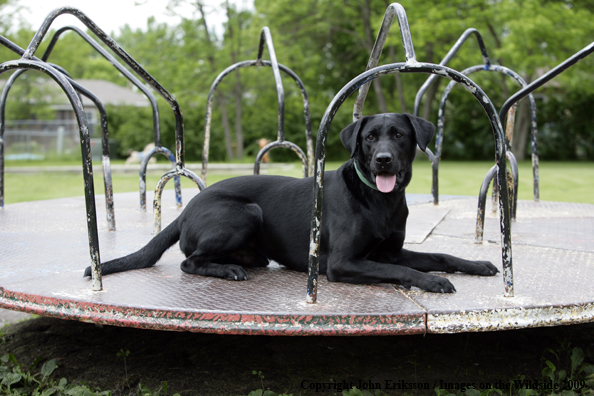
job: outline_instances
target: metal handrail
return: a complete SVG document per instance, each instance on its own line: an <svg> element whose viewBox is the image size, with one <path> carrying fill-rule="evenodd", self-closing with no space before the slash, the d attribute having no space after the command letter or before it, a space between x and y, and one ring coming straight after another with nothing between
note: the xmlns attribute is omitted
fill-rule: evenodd
<svg viewBox="0 0 594 396"><path fill-rule="evenodd" d="M176 164L175 157L171 151L161 145L160 126L160 119L158 105L156 99L151 90L143 84L90 36L75 26L64 26L56 31L49 44L42 58L46 62L59 38L64 32L71 31L75 32L89 44L133 84L146 96L151 105L153 118L154 148L144 155L140 165L139 178L140 209L146 211L146 172L149 161L154 155L159 153L165 155L170 161L174 168ZM179 176L174 177L175 188L174 186L177 206L182 206L181 189L181 184Z"/></svg>
<svg viewBox="0 0 594 396"><path fill-rule="evenodd" d="M408 23L404 8L400 4L392 3L387 10L369 62L377 62L387 35L387 31L396 13L397 15L407 62L387 65L371 68L353 79L337 93L326 110L319 127L316 149L313 201L308 269L307 303L315 303L317 299L317 282L319 271L319 261L321 230L324 170L327 136L332 120L342 103L359 87L359 92L353 112L353 121L361 117L361 109L370 84L374 79L384 75L398 73L425 73L447 77L461 84L474 95L487 114L491 124L495 140L497 170L499 177L497 178L501 193L499 199L502 246L502 259L505 296L513 296L514 292L510 219L510 207L507 184L506 169L506 149L504 131L494 105L482 89L466 76L445 66L427 63L420 63L416 60Z"/></svg>
<svg viewBox="0 0 594 396"><path fill-rule="evenodd" d="M38 60L26 59L20 59L6 62L0 65L0 74L11 70L20 69L33 69L47 74L58 83L68 97L76 116L79 127L79 131L81 143L81 150L83 166L83 175L85 187L85 197L87 216L87 226L89 241L89 248L91 260L92 278L92 287L94 291L98 291L102 290L102 285L99 250L99 241L98 236L92 164L90 144L90 139L87 120L83 109L82 102L73 87L65 76L60 72L46 63Z"/></svg>
<svg viewBox="0 0 594 396"><path fill-rule="evenodd" d="M108 127L106 110L99 98L80 84L73 80L65 70L57 65L49 64L52 67L62 73L77 92L83 95L91 100L97 108L100 114L102 137L102 160L106 207L106 213L108 228L111 231L116 231L112 182L108 138ZM17 78L29 69L19 69L9 77L3 89L0 99L0 208L2 208L4 203L4 139L3 139L5 128L5 107L8 94ZM17 54L22 55L25 51L17 45L3 38L2 43ZM33 60L42 61L35 57Z"/></svg>
<svg viewBox="0 0 594 396"><path fill-rule="evenodd" d="M439 64L445 66L446 66L466 41L473 33L476 37L482 55L484 64L483 66L484 70L489 70L491 67L491 62L489 57L481 34L476 28L468 28L460 37L445 56ZM417 116L419 115L420 104L423 96L432 83L433 83L438 76L436 75L430 75L416 94L413 114Z"/></svg>
<svg viewBox="0 0 594 396"><path fill-rule="evenodd" d="M304 176L306 177L313 172L313 141L311 133L311 124L309 108L309 100L303 82L291 69L277 62L276 56L269 27L263 27L261 32L257 59L239 62L228 67L218 75L211 86L207 101L207 107L205 119L205 137L202 158L202 179L206 181L210 144L212 109L216 89L224 78L234 71L240 68L254 66L266 66L272 68L276 84L278 108L278 117L277 140L270 143L261 149L256 157L254 168L254 174L259 174L261 160L267 152L276 147L283 147L293 149L302 161ZM307 157L298 145L284 140L284 91L280 71L285 72L295 81L301 92L304 103L304 111L306 127ZM264 45L266 45L270 56L270 61L262 60Z"/></svg>
<svg viewBox="0 0 594 396"><path fill-rule="evenodd" d="M442 96L438 113L438 118L434 156L430 158L432 163L433 175L432 193L434 204L438 205L439 199L438 178L437 176L443 140L445 109L446 102L455 84L451 81L446 87ZM529 95L531 114L531 135L532 145L534 200L539 201L539 188L537 138L536 102L533 95ZM492 72L497 72L502 73L511 77L522 87L527 85L524 79L516 72L506 67L497 65L491 65L489 69L485 69L482 65L476 65L460 71L462 74L467 75L484 70ZM508 158L512 156L511 149L511 140L513 136L514 119L508 118L506 131L506 143ZM518 190L519 182L517 177L514 177L514 196L512 202L512 222L516 218ZM510 163L512 167L512 173L518 176L517 162L514 157ZM479 202L483 201L487 198L479 194ZM477 225L477 229L482 229L482 226Z"/></svg>

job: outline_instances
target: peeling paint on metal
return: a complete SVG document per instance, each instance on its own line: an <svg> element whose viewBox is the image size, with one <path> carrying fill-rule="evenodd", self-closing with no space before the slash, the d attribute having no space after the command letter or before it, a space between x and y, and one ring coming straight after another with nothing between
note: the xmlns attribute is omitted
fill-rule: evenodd
<svg viewBox="0 0 594 396"><path fill-rule="evenodd" d="M0 287L0 306L25 312L63 319L78 320L84 322L145 329L225 334L302 336L321 335L335 336L366 335L424 334L425 330L424 316L409 314L355 315L315 314L277 314L210 312L185 312L154 309L126 307L52 297L43 297L11 292Z"/></svg>
<svg viewBox="0 0 594 396"><path fill-rule="evenodd" d="M113 190L111 173L110 160L109 155L103 154L102 159L104 179L104 184L106 199L106 212L108 228L111 231L115 231L116 227L114 209L114 205Z"/></svg>
<svg viewBox="0 0 594 396"><path fill-rule="evenodd" d="M473 94L477 93L476 92L476 87L475 87L471 85L465 84L464 83L460 85L464 86L463 87ZM489 103L487 102L486 102L484 103ZM483 97L485 97L484 95Z"/></svg>
<svg viewBox="0 0 594 396"><path fill-rule="evenodd" d="M406 61L406 65L413 68L420 67L423 65L415 59L411 59ZM440 74L439 72L438 74Z"/></svg>
<svg viewBox="0 0 594 396"><path fill-rule="evenodd" d="M314 241L310 241L309 255L312 256L317 256L317 247Z"/></svg>
<svg viewBox="0 0 594 396"><path fill-rule="evenodd" d="M589 303L570 306L547 306L523 308L491 309L493 310L472 311L456 313L435 314L429 313L427 317L427 329L429 333L441 333L478 332L495 331L574 324L594 322L594 304Z"/></svg>

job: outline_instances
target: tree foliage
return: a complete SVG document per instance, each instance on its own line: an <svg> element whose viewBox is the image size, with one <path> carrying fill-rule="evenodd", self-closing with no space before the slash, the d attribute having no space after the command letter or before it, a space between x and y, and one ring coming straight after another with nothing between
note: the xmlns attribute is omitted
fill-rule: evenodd
<svg viewBox="0 0 594 396"><path fill-rule="evenodd" d="M389 2L385 0L347 0L339 2L328 0L254 0L254 10L239 9L225 0L217 4L229 16L222 35L216 36L210 23L208 10L203 1L193 1L197 17L187 15L178 26L159 24L151 17L143 29L134 30L126 25L114 39L178 100L184 116L187 159L198 160L202 153L207 96L212 83L220 72L235 62L256 59L261 27L268 26L271 30L278 61L295 71L305 83L309 96L314 137L327 105L343 85L365 70L371 49ZM439 63L466 28L475 27L482 34L492 63L507 66L531 82L594 40L594 6L587 0L456 0L424 1L402 0L408 19L418 61ZM263 136L273 141L277 134L277 98L272 71L266 67L242 68L226 77L219 87L213 104L210 158L217 160L254 156L259 151L255 141ZM594 137L592 104L594 97L594 56L590 56L536 92L540 153L542 159L594 159ZM474 159L492 158L494 150L489 121L473 96L457 86L450 95L446 109L443 158ZM114 68L73 33L63 34L50 60L65 67L76 78L101 78L127 86L127 82ZM385 111L412 112L415 94L428 76L419 74L384 76L370 89L363 114L372 114ZM151 116L147 109L109 107L110 135L119 141L121 154L130 149L139 149L152 140ZM285 138L305 147L305 127L301 94L292 79L285 76ZM482 87L498 109L519 87L517 83L504 75L480 72L470 77ZM328 158L343 159L348 155L339 143L338 132L352 120L353 96L337 112L328 139ZM482 63L482 57L475 39L471 37L448 66L458 70ZM436 123L439 100L448 81L438 79L424 97L421 115ZM396 20L389 35L379 64L405 61ZM517 117L514 150L520 158L529 151L528 119L523 107ZM159 100L163 145L173 148L175 122L172 111L163 100ZM24 47L34 32L25 27L6 36ZM297 160L291 150L273 150L273 158L279 160ZM16 59L15 55L0 47L0 60ZM175 12L182 0L170 0L170 9Z"/></svg>

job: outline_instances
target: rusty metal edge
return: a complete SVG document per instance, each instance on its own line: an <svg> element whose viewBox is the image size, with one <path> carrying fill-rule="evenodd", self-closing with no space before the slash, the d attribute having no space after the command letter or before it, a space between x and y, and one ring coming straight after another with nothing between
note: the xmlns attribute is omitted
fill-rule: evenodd
<svg viewBox="0 0 594 396"><path fill-rule="evenodd" d="M124 327L130 327L144 329L226 334L305 336L325 335L329 336L388 335L426 334L426 314L379 314L375 315L274 314L178 311L117 306L64 299L10 291L0 286L0 307L55 318Z"/></svg>
<svg viewBox="0 0 594 396"><path fill-rule="evenodd" d="M555 305L525 308L504 308L484 310L438 313L427 313L427 333L433 333L446 334L466 332L482 332L553 326L579 324L594 322L594 303L585 303L570 305Z"/></svg>

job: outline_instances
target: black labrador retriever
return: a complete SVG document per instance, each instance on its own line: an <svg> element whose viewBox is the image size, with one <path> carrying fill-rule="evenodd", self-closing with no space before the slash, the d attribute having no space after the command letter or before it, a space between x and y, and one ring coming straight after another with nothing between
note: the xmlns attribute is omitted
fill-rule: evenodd
<svg viewBox="0 0 594 396"><path fill-rule="evenodd" d="M344 129L340 135L341 141L351 154L351 158L337 170L325 172L322 229L320 252L320 273L325 273L329 281L356 283L396 283L408 288L412 286L431 292L456 292L450 280L425 272L438 271L452 273L458 271L474 275L493 276L499 271L488 261L471 261L444 254L420 253L403 249L408 211L404 189L410 183L417 144L423 151L434 135L435 125L411 114L381 114L362 118ZM149 267L155 264L166 250L179 240L179 245L186 258L181 264L182 271L192 274L236 280L248 280L248 275L242 267L263 267L273 260L293 270L307 272L312 204L313 178L300 179L280 176L245 176L225 180L208 187L193 198L179 217L136 253L101 264L103 274ZM84 276L91 276L90 266Z"/></svg>

